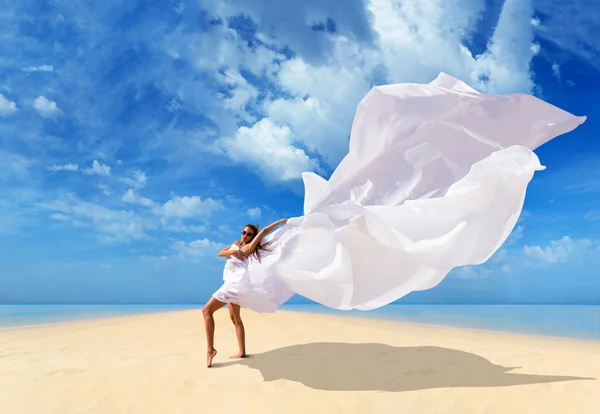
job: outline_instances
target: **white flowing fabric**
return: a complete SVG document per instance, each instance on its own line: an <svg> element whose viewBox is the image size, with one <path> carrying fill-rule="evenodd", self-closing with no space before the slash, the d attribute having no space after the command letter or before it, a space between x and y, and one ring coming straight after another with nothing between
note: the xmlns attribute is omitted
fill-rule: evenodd
<svg viewBox="0 0 600 414"><path fill-rule="evenodd" d="M288 223L264 239L270 242L271 252L259 263L253 260L248 263L246 277L248 281L245 293L238 293L237 303L260 312L272 312L296 293L331 308L369 310L389 304L413 291L429 289L437 285L455 267L483 263L493 255L511 233L521 212L528 184L536 171L544 169L533 150L553 138L572 130L585 121L585 117L577 117L532 96L523 94L501 95L482 94L460 81L442 73L431 84L392 84L373 88L360 103L352 127L349 152L328 181L312 173L304 173L305 195L303 216L290 219Z"/></svg>

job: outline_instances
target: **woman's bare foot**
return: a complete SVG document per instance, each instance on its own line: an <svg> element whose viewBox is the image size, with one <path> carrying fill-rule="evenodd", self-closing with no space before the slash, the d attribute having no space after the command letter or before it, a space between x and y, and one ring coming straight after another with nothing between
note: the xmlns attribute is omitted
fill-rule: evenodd
<svg viewBox="0 0 600 414"><path fill-rule="evenodd" d="M247 356L245 352L240 352L240 353L230 356L230 358L234 359L245 358Z"/></svg>
<svg viewBox="0 0 600 414"><path fill-rule="evenodd" d="M213 350L208 352L207 355L207 367L209 367L212 365L212 361L213 359L216 355L218 350L214 349Z"/></svg>

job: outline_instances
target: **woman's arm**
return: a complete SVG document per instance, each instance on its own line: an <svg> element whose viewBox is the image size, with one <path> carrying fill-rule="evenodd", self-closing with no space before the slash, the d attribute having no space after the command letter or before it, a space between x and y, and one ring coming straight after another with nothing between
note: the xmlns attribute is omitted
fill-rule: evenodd
<svg viewBox="0 0 600 414"><path fill-rule="evenodd" d="M234 244L238 244L237 242L233 242L233 243L223 249L218 253L218 257L227 257L233 255L235 255L238 250L230 250L230 249Z"/></svg>
<svg viewBox="0 0 600 414"><path fill-rule="evenodd" d="M267 226L261 230L259 232L254 238L250 244L244 245L241 249L246 257L250 254L256 249L260 242L264 237L278 226L287 222L287 219L282 219Z"/></svg>

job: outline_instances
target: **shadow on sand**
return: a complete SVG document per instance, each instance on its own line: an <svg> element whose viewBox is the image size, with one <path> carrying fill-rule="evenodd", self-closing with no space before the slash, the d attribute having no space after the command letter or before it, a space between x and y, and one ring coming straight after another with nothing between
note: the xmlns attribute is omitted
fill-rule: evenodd
<svg viewBox="0 0 600 414"><path fill-rule="evenodd" d="M481 356L458 350L434 346L400 347L371 343L354 344L348 343L312 343L286 347L250 356L246 359L223 363L215 363L214 367L241 365L260 371L265 381L284 379L301 383L312 389L338 391L364 391L373 390L397 392L449 387L496 387L580 380L596 380L593 378L509 373L517 367L505 367L494 364Z"/></svg>

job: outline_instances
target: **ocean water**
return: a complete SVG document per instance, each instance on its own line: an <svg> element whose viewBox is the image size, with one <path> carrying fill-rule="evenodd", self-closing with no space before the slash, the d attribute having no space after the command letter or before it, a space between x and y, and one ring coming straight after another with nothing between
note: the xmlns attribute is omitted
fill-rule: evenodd
<svg viewBox="0 0 600 414"><path fill-rule="evenodd" d="M547 337L576 339L590 341L600 341L600 305L391 305L371 311L340 311L327 308L317 305L296 305L283 307L290 310L381 319L427 325L439 325L487 331L495 331L515 333Z"/></svg>
<svg viewBox="0 0 600 414"><path fill-rule="evenodd" d="M30 327L76 321L109 317L134 315L192 309L200 309L202 305L0 305L0 331L24 327Z"/></svg>
<svg viewBox="0 0 600 414"><path fill-rule="evenodd" d="M282 309L287 310L389 320L428 325L438 325L480 330L508 332L540 336L577 339L591 341L600 341L600 306L592 305L391 305L371 311L338 311L318 305L284 305ZM0 331L22 327L28 327L115 316L121 316L194 309L201 309L201 305L0 305Z"/></svg>

